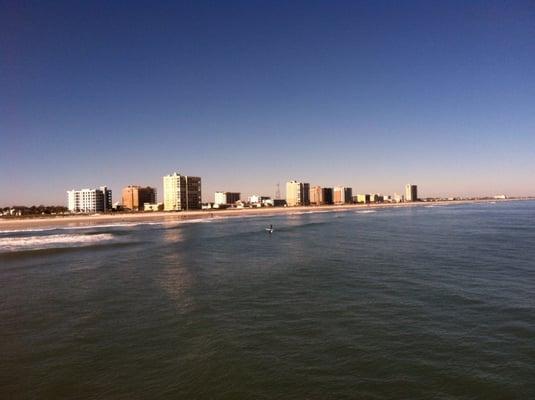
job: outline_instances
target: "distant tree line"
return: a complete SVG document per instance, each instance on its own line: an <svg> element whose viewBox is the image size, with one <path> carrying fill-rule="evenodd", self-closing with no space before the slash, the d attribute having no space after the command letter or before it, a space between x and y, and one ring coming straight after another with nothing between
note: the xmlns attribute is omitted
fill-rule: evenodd
<svg viewBox="0 0 535 400"><path fill-rule="evenodd" d="M0 208L1 214L4 216L10 216L33 215L51 215L67 213L69 212L67 207L63 206L56 206L35 205L31 206L16 206L6 207Z"/></svg>

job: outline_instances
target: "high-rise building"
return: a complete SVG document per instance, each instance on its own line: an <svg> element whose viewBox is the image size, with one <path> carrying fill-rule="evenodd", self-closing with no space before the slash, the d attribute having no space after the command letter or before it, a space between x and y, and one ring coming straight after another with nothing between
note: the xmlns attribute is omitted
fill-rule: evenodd
<svg viewBox="0 0 535 400"><path fill-rule="evenodd" d="M215 192L214 200L214 204L217 205L230 205L234 204L238 201L240 200L240 193L238 192Z"/></svg>
<svg viewBox="0 0 535 400"><path fill-rule="evenodd" d="M176 172L174 173L163 177L164 203L164 211L175 211L195 209L201 209L201 178L182 175Z"/></svg>
<svg viewBox="0 0 535 400"><path fill-rule="evenodd" d="M323 191L321 187L319 186L313 186L310 188L309 195L310 205L320 205L324 204L323 195Z"/></svg>
<svg viewBox="0 0 535 400"><path fill-rule="evenodd" d="M310 200L309 195L310 185L307 183L302 183L294 180L287 182L286 187L286 201L288 206L301 206L310 204Z"/></svg>
<svg viewBox="0 0 535 400"><path fill-rule="evenodd" d="M368 194L357 194L356 198L356 202L359 203L366 203L364 204L370 203L370 195Z"/></svg>
<svg viewBox="0 0 535 400"><path fill-rule="evenodd" d="M333 198L334 204L338 205L345 204L351 204L352 202L352 188L344 187L335 187L333 193Z"/></svg>
<svg viewBox="0 0 535 400"><path fill-rule="evenodd" d="M323 203L328 205L332 205L333 203L333 188L322 188L322 195Z"/></svg>
<svg viewBox="0 0 535 400"><path fill-rule="evenodd" d="M144 204L149 203L151 204L156 203L156 189L151 187L143 187L131 185L122 189L122 204L125 209L136 210L144 210Z"/></svg>
<svg viewBox="0 0 535 400"><path fill-rule="evenodd" d="M405 201L409 202L416 201L418 200L417 187L417 185L407 184L406 183L405 190Z"/></svg>
<svg viewBox="0 0 535 400"><path fill-rule="evenodd" d="M112 191L105 186L95 189L88 189L74 190L67 191L68 197L68 207L69 211L73 212L90 213L111 211L112 207Z"/></svg>
<svg viewBox="0 0 535 400"><path fill-rule="evenodd" d="M309 206L310 204L310 184L308 183L302 183L302 205Z"/></svg>

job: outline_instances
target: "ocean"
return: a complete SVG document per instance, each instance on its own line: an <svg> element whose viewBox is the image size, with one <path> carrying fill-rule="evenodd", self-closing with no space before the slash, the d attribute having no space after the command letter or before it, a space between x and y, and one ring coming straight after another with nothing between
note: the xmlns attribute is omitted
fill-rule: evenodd
<svg viewBox="0 0 535 400"><path fill-rule="evenodd" d="M389 208L202 220L183 222L123 223L97 227L0 231L0 399L10 399L372 399L535 399L535 201L507 202ZM271 235L264 230L271 223L275 229Z"/></svg>

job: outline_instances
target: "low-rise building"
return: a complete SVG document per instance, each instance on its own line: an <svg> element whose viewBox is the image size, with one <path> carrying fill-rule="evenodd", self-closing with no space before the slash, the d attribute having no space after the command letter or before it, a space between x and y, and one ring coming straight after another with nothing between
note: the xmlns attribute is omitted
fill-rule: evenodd
<svg viewBox="0 0 535 400"><path fill-rule="evenodd" d="M240 201L240 195L242 195L238 192L215 192L214 199L214 204L219 206L226 205L233 205L237 202Z"/></svg>
<svg viewBox="0 0 535 400"><path fill-rule="evenodd" d="M164 204L162 203L144 203L144 211L163 211L164 209Z"/></svg>
<svg viewBox="0 0 535 400"><path fill-rule="evenodd" d="M253 195L252 195L248 197L248 201L247 202L253 207L259 207L267 205L265 204L267 200L271 200L269 196Z"/></svg>

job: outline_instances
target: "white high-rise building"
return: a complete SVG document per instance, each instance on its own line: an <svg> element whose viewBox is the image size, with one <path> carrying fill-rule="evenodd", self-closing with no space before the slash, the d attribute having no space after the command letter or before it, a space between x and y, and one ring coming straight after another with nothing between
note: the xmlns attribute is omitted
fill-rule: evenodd
<svg viewBox="0 0 535 400"><path fill-rule="evenodd" d="M302 183L294 180L287 182L286 187L286 201L288 206L297 206L310 205L310 196L309 198L310 187L309 183Z"/></svg>
<svg viewBox="0 0 535 400"><path fill-rule="evenodd" d="M201 209L201 178L197 177L185 176L175 172L174 173L163 177L164 205L164 211L176 211L194 209Z"/></svg>
<svg viewBox="0 0 535 400"><path fill-rule="evenodd" d="M417 189L417 185L407 184L406 183L405 190L405 200L406 202L410 202L417 201L418 199Z"/></svg>
<svg viewBox="0 0 535 400"><path fill-rule="evenodd" d="M90 213L111 211L112 207L112 191L105 186L95 189L88 189L74 190L67 191L68 199L68 207L69 211L73 212Z"/></svg>

